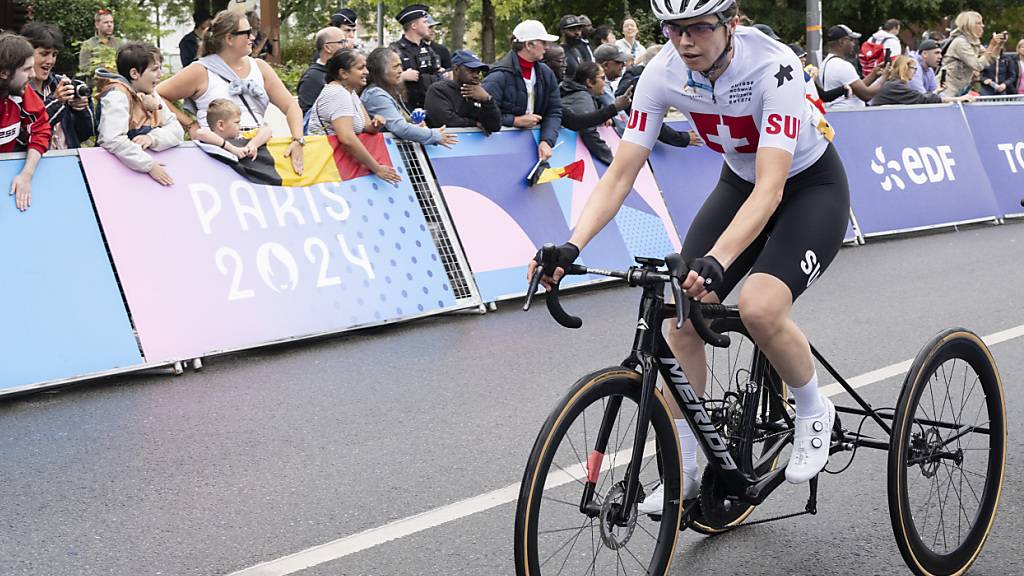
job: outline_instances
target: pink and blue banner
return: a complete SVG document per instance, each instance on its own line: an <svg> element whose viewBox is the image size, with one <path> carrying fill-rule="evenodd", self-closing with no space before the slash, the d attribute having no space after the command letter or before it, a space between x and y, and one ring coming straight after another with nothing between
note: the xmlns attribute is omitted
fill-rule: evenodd
<svg viewBox="0 0 1024 576"><path fill-rule="evenodd" d="M857 111L834 111L827 115L836 132L835 144L844 164L850 184L852 207L864 235L888 233L995 217L1000 211L971 134L958 106L935 106L930 107L891 108Z"/></svg>
<svg viewBox="0 0 1024 576"><path fill-rule="evenodd" d="M594 160L574 132L562 129L550 166L561 167L583 159L584 171L581 183L565 178L529 188L526 179L536 161L537 131L508 130L486 136L481 132L461 132L459 143L450 150L428 145L427 152L484 302L525 295L526 287L526 264L544 242L562 243L568 239L593 188L607 167ZM679 248L679 240L652 174L645 168L616 218L582 252L580 262L589 266L605 268L625 268L634 263L634 256L662 256ZM603 129L602 134L613 151L618 147L618 138L611 129ZM594 279L572 277L563 282L567 286Z"/></svg>
<svg viewBox="0 0 1024 576"><path fill-rule="evenodd" d="M25 213L16 210L14 197L7 194L12 180L22 169L24 160L0 160L0 243L3 247L0 262L0 299L3 303L0 327L0 394L25 386L138 366L143 362L103 241L77 158L66 156L41 159L33 179L31 206Z"/></svg>
<svg viewBox="0 0 1024 576"><path fill-rule="evenodd" d="M1000 215L1017 214L1024 212L1020 202L1024 196L1024 103L1019 104L974 104L964 106L964 111L982 163L998 202Z"/></svg>
<svg viewBox="0 0 1024 576"><path fill-rule="evenodd" d="M455 306L454 298L437 251L401 161L394 162L404 179L398 187L371 176L301 188L260 185L241 179L232 170L193 147L183 147L156 154L176 183L170 187L160 186L147 175L131 171L102 149L82 149L81 157L146 358L151 361L187 359L213 353L428 314ZM390 137L387 146L392 159L401 158Z"/></svg>

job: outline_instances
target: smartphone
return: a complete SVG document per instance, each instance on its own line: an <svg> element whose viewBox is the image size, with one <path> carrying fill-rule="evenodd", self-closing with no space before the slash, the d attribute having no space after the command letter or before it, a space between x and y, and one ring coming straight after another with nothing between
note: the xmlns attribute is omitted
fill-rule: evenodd
<svg viewBox="0 0 1024 576"><path fill-rule="evenodd" d="M886 48L884 54L884 59L883 64L888 64L891 60L891 50L890 48Z"/></svg>
<svg viewBox="0 0 1024 576"><path fill-rule="evenodd" d="M939 86L941 86L945 83L946 71L945 69L942 69L939 74Z"/></svg>

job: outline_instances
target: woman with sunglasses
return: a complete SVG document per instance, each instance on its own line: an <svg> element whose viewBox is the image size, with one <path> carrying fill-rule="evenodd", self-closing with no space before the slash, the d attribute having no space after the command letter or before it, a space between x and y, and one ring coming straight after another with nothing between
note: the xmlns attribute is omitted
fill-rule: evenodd
<svg viewBox="0 0 1024 576"><path fill-rule="evenodd" d="M297 103L271 66L262 60L250 57L255 32L245 15L235 12L221 11L215 17L204 38L199 59L158 85L157 91L167 102L183 126L194 140L198 128L209 128L206 118L207 108L212 101L222 98L233 100L241 110L241 126L243 131L257 129L262 126L268 105L272 103L285 114L292 138L287 154L295 172L301 175L303 168L303 137L302 114ZM196 121L170 103L179 99L185 99L186 107L195 112Z"/></svg>
<svg viewBox="0 0 1024 576"><path fill-rule="evenodd" d="M820 393L807 339L789 316L794 300L818 279L836 255L847 231L850 192L841 160L830 142L831 130L806 99L800 60L787 46L738 23L736 0L652 0L651 9L661 21L668 44L647 66L634 91L630 121L612 163L594 189L568 242L558 247L559 261L554 270L545 270L544 284L557 282L582 249L617 213L650 153L668 110L673 107L683 112L709 148L725 155L719 183L704 203L687 232L681 253L692 269L682 284L688 298L720 303L748 272L737 304L747 329L796 396L796 426L793 452L785 473L788 481L799 484L817 475L827 462L835 408ZM672 321L666 339L695 391L702 395L707 378L703 341L688 323L679 331ZM672 405L682 448L683 500L698 497L697 441L678 407ZM639 505L640 513L660 512L664 495L660 487ZM668 194L698 194L684 188L664 191Z"/></svg>

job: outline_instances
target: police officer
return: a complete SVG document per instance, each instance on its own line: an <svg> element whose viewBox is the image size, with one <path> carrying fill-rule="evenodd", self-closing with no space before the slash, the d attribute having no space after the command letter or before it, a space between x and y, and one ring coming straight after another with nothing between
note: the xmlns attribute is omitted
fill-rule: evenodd
<svg viewBox="0 0 1024 576"><path fill-rule="evenodd" d="M430 85L441 79L444 72L441 59L429 44L430 34L428 20L429 8L422 4L414 4L406 7L396 16L396 20L403 26L404 36L390 46L400 55L403 71L402 76L407 92L407 102L410 108L420 108L424 106L426 92Z"/></svg>

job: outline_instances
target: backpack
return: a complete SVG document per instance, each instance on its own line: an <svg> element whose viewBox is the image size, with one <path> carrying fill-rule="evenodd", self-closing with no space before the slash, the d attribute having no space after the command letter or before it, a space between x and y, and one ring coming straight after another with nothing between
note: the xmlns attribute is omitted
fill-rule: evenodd
<svg viewBox="0 0 1024 576"><path fill-rule="evenodd" d="M882 42L874 42L875 38L872 37L862 43L859 50L858 59L864 76L870 75L876 67L884 62L885 54L885 49Z"/></svg>

